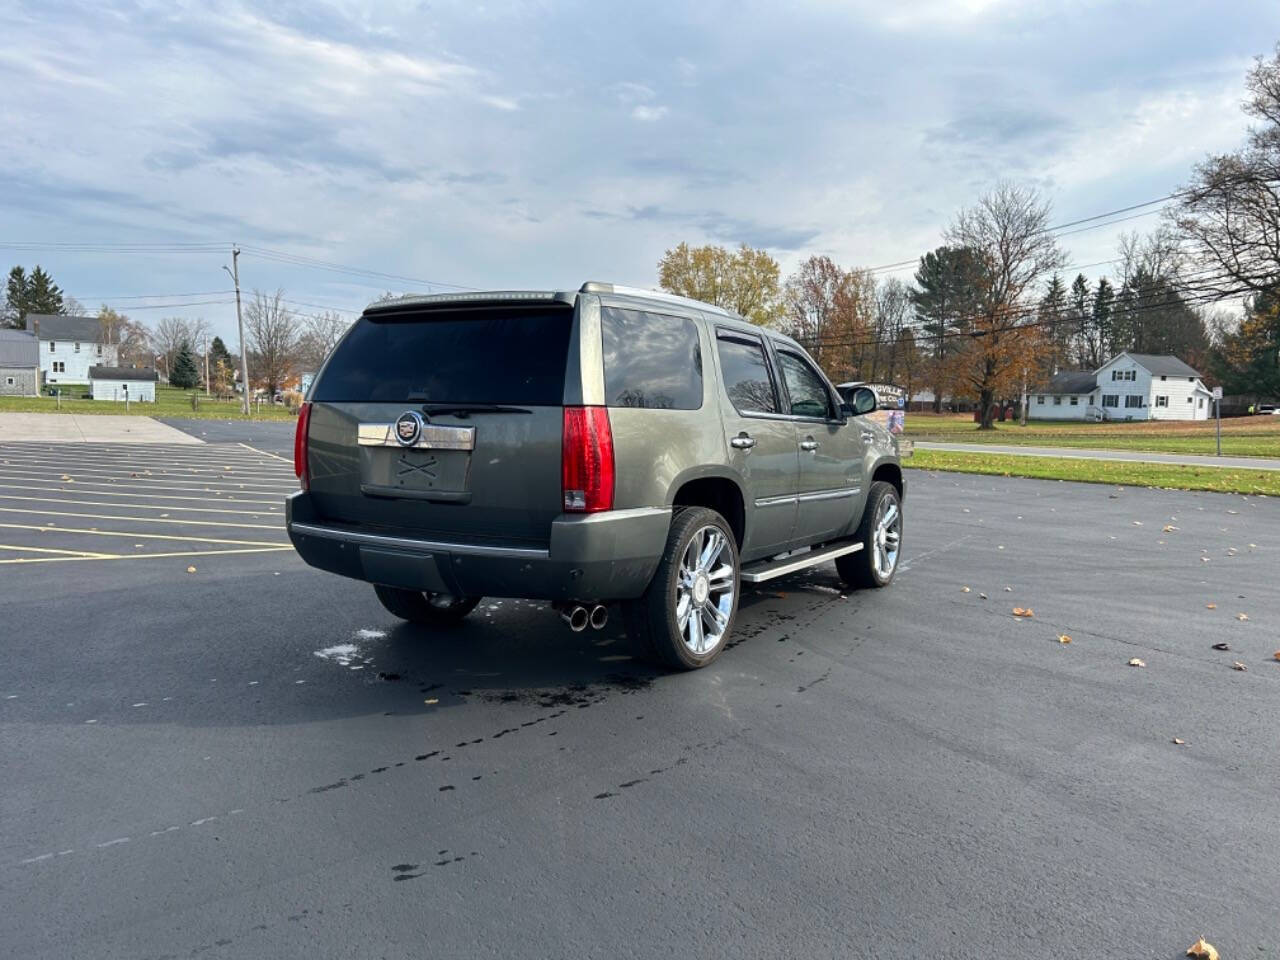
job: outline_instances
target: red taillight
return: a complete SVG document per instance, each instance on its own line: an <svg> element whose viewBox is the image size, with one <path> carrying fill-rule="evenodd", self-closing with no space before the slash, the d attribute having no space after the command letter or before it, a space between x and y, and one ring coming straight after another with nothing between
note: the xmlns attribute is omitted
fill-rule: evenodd
<svg viewBox="0 0 1280 960"><path fill-rule="evenodd" d="M614 497L614 454L610 423L607 409L599 406L565 407L563 413L562 456L562 480L563 510L570 512L598 512L612 509Z"/></svg>
<svg viewBox="0 0 1280 960"><path fill-rule="evenodd" d="M302 490L309 490L308 449L309 422L311 409L311 402L303 402L300 408L297 420L294 447L294 459L295 475L300 479Z"/></svg>

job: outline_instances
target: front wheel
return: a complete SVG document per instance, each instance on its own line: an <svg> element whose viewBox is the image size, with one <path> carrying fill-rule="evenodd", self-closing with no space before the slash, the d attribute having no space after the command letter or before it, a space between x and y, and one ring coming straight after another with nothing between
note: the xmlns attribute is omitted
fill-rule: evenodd
<svg viewBox="0 0 1280 960"><path fill-rule="evenodd" d="M836 558L837 572L845 583L853 587L884 587L890 583L897 568L903 534L903 519L902 504L897 490L891 483L876 481L871 486L863 517L855 536L864 545L861 551Z"/></svg>
<svg viewBox="0 0 1280 960"><path fill-rule="evenodd" d="M386 610L401 619L420 625L450 625L458 622L473 610L480 601L481 597L456 597L449 594L417 591L375 584L375 593Z"/></svg>
<svg viewBox="0 0 1280 960"><path fill-rule="evenodd" d="M675 668L689 670L707 665L724 649L735 619L740 589L740 566L736 540L727 522L718 512L700 507L681 508L673 518L664 555L644 596L622 605L628 633L659 661Z"/></svg>

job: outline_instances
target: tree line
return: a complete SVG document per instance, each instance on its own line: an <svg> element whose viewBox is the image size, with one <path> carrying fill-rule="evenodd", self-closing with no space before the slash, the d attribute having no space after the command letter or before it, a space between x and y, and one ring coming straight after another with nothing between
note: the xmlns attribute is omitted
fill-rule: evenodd
<svg viewBox="0 0 1280 960"><path fill-rule="evenodd" d="M188 389L205 383L206 361L209 389L220 394L232 394L239 375L239 355L231 352L203 318L164 317L150 325L133 319L103 303L97 313L101 343L116 345L121 366L156 368L172 385ZM282 289L271 293L255 290L244 306L243 316L251 385L274 395L301 372L316 372L351 323L334 310L302 315L288 306ZM9 271L0 326L24 329L28 314L92 315L57 285L47 271L37 264L29 273L20 264Z"/></svg>
<svg viewBox="0 0 1280 960"><path fill-rule="evenodd" d="M1254 122L1241 149L1205 160L1163 209L1161 226L1146 235L1122 236L1112 273L1095 277L1063 275L1068 258L1051 225L1049 205L1034 188L1004 182L955 215L943 234L943 245L920 256L910 283L863 268L843 268L827 256L810 256L784 281L778 262L761 249L679 245L665 252L657 267L661 288L731 309L754 323L782 330L802 342L833 380L893 380L913 393L928 389L938 411L946 398L977 404L989 429L996 404L1014 402L1053 373L1071 370L1093 371L1121 351L1177 355L1230 393L1256 399L1280 399L1280 100L1280 48L1271 59L1258 58L1246 79L1245 112ZM1244 304L1237 314L1217 306L1235 300Z"/></svg>

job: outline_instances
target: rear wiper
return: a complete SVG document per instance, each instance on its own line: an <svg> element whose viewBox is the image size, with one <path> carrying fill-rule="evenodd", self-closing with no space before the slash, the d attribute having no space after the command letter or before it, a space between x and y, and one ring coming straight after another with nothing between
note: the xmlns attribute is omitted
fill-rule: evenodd
<svg viewBox="0 0 1280 960"><path fill-rule="evenodd" d="M491 403L464 403L424 402L421 408L423 413L430 414L450 414L460 417L465 417L473 413L485 413L532 414L531 410L525 408ZM420 394L410 394L408 398L410 402L426 401L426 397Z"/></svg>

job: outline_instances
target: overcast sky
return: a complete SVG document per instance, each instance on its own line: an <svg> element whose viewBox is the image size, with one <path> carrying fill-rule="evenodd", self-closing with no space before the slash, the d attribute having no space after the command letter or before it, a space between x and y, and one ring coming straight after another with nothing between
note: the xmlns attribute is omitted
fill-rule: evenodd
<svg viewBox="0 0 1280 960"><path fill-rule="evenodd" d="M937 244L948 219L1001 177L1037 185L1052 203L1057 224L1160 197L1178 187L1199 157L1238 145L1246 123L1238 108L1249 63L1280 40L1280 4L1254 0L1040 3L961 0L828 3L335 3L10 3L0 0L0 242L104 244L97 250L0 248L0 262L43 266L90 309L105 300L140 319L203 314L225 335L234 330L234 307L225 301L157 311L141 304L226 299L225 252L176 245L230 242L414 279L392 280L282 264L248 249L240 260L244 288L283 288L294 302L357 310L383 290L425 289L425 281L469 287L575 287L590 278L652 287L661 252L681 240L764 246L788 269L814 252L845 265L875 266L914 257ZM1151 229L1157 217L1063 237L1075 265L1109 259L1120 229ZM120 250L120 244L168 244L172 249Z"/></svg>

